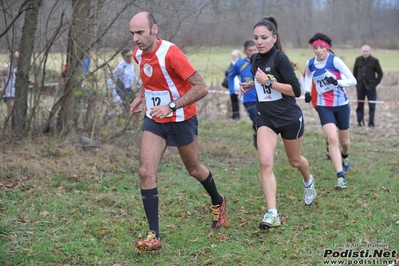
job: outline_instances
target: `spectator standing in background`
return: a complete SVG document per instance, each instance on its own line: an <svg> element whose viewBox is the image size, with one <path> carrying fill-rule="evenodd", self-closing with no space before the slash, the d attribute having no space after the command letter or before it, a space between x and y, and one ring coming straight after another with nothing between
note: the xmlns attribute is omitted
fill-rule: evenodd
<svg viewBox="0 0 399 266"><path fill-rule="evenodd" d="M2 100L6 103L7 109L7 113L6 120L11 115L14 108L15 103L16 83L16 78L17 70L19 59L19 52L15 51L13 54L12 62L4 67L0 69L0 91L2 94ZM29 79L29 84L31 85L35 82L31 79Z"/></svg>
<svg viewBox="0 0 399 266"><path fill-rule="evenodd" d="M239 92L236 91L237 84L235 79L240 78L240 82L251 82L253 79L253 75L251 71L252 65L250 59L257 51L255 44L253 40L247 40L244 44L244 53L246 57L242 59L237 61L233 66L232 70L228 73L228 83L229 87L230 95L235 94L236 96ZM255 86L242 96L242 101L244 106L253 125L254 134L253 135L253 145L257 150L257 142L256 125L257 113L256 102L257 100L256 95L256 91Z"/></svg>
<svg viewBox="0 0 399 266"><path fill-rule="evenodd" d="M240 87L239 85L240 79L237 75L234 79L234 86L230 86L229 82L228 81L228 76L237 61L241 59L241 52L238 50L233 50L231 55L232 59L232 60L228 68L225 73L225 79L221 86L223 86L229 89L231 102L232 110L232 116L231 118L235 120L240 120L239 102L238 95L239 95Z"/></svg>
<svg viewBox="0 0 399 266"><path fill-rule="evenodd" d="M375 124L374 123L376 103L375 102L377 99L377 91L376 86L380 83L383 76L383 72L378 59L372 56L371 55L371 47L368 45L362 45L362 55L356 58L353 70L353 74L357 81L357 100L358 100L356 112L357 116L358 126L364 126L364 108L365 98L367 97L369 109L369 118L368 127L374 128Z"/></svg>
<svg viewBox="0 0 399 266"><path fill-rule="evenodd" d="M132 58L132 51L130 48L126 48L121 51L121 53L123 60L116 66L113 72L112 77L107 80L108 87L111 89L113 97L115 102L121 103L125 112L129 114L130 108L130 104L133 100L135 96L135 92L134 87L139 87L141 84L139 79L136 75L134 66Z"/></svg>
<svg viewBox="0 0 399 266"><path fill-rule="evenodd" d="M87 54L86 54L83 60L82 67L83 65L83 73L86 74L87 74L88 70L89 72L90 62L90 56Z"/></svg>
<svg viewBox="0 0 399 266"><path fill-rule="evenodd" d="M1 78L0 87L1 92L2 90L3 96L3 100L6 104L7 108L7 118L10 116L14 108L15 93L16 77L17 69L19 58L19 52L15 51L13 55L13 59L12 62L1 69L0 78Z"/></svg>

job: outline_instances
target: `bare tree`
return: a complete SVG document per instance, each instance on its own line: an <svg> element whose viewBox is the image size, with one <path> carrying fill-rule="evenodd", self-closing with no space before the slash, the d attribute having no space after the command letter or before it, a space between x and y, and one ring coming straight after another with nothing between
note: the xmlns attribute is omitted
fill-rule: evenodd
<svg viewBox="0 0 399 266"><path fill-rule="evenodd" d="M63 95L60 102L60 109L57 121L57 130L61 135L68 132L69 128L73 120L74 110L75 91L80 85L79 75L82 71L82 64L85 54L88 50L89 37L86 33L87 26L86 19L90 17L90 5L89 1L81 0L72 0L73 11L72 14L71 27L69 27L67 57L67 79L62 91Z"/></svg>
<svg viewBox="0 0 399 266"><path fill-rule="evenodd" d="M22 35L19 52L20 54L20 59L18 63L16 78L16 84L15 105L12 118L12 127L15 137L19 138L23 137L26 133L27 98L28 96L29 76L29 72L31 68L31 59L34 48L34 42L38 17L39 9L42 3L42 0L33 0L29 2L29 6L26 12L24 25L22 29Z"/></svg>
<svg viewBox="0 0 399 266"><path fill-rule="evenodd" d="M27 9L27 5L29 1L30 0L25 0L20 6L18 12L12 19L9 23L7 20L7 16L5 14L7 11L8 10L6 6L5 5L6 2L4 1L0 2L0 5L2 8L4 16L3 17L5 25L7 25L4 30L0 33L0 38L1 38L9 31L12 26L17 20Z"/></svg>
<svg viewBox="0 0 399 266"><path fill-rule="evenodd" d="M224 47L241 47L244 40L253 38L253 26L263 17L274 16L279 23L279 33L286 48L306 47L308 39L317 31L324 32L332 37L335 47L357 47L366 42L374 47L398 48L399 27L398 29L399 8L397 1L385 0L358 0L354 1L336 0L263 0L166 0L162 1L124 0L117 1L111 0L1 0L0 5L0 48L3 52L7 51L7 59L3 61L0 53L0 62L9 61L10 52L20 49L20 63L18 67L16 108L10 123L5 123L3 134L11 128L16 137L23 137L27 132L41 134L50 132L64 136L72 131L83 132L106 132L110 129L124 130L129 121L122 127L118 127L115 121L104 119L107 115L107 108L112 107L108 97L110 93L104 82L116 64L120 50L125 47L133 47L129 26L129 22L134 13L141 11L148 11L154 14L160 28L159 37L174 42L187 52ZM82 61L86 53L91 55L91 66L89 72L82 76ZM65 64L69 65L65 85L59 86L61 67ZM27 91L28 73L36 79L34 87ZM96 125L96 121L106 121L114 123L115 127L104 124ZM212 72L220 70L210 67ZM82 79L86 85L82 89Z"/></svg>

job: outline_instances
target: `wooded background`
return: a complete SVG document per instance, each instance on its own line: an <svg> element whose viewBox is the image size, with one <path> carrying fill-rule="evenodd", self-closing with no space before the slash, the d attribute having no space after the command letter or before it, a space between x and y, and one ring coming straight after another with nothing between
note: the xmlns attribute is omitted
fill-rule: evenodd
<svg viewBox="0 0 399 266"><path fill-rule="evenodd" d="M119 51L126 46L133 47L129 26L130 18L139 11L148 11L153 13L160 27L160 37L175 43L186 52L209 47L241 47L244 40L253 38L253 27L262 17L273 16L278 20L278 31L285 48L301 48L308 47L308 40L317 32L324 32L333 39L333 48L359 48L366 43L377 49L399 49L399 0L250 0L246 1L232 0L164 0L160 1L92 0L0 0L0 62L8 62L13 51L20 51L20 61L18 67L16 90L16 106L10 121L5 121L1 131L1 140L22 139L29 135L54 134L63 137L72 132L87 131L97 134L100 127L96 124L106 116L104 112L106 90L103 81L104 76L111 74L112 68L108 63L119 56ZM43 89L46 85L59 78L60 68L65 64L69 65L65 86L58 88L51 101L50 109L40 107L43 100ZM82 78L82 62L85 55L90 55L92 60L90 72ZM34 77L36 83L32 89L27 90L29 77ZM86 88L82 91L82 79Z"/></svg>

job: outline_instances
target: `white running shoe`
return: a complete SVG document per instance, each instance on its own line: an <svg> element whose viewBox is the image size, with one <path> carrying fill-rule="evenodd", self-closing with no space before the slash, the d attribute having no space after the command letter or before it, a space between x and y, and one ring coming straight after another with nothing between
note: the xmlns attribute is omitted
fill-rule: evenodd
<svg viewBox="0 0 399 266"><path fill-rule="evenodd" d="M311 185L308 187L304 187L304 195L303 197L306 205L309 206L313 203L315 198L316 198L317 194L317 193L315 189L314 183L315 183L314 179L312 175L310 175L311 179Z"/></svg>
<svg viewBox="0 0 399 266"><path fill-rule="evenodd" d="M259 228L261 229L268 230L266 229L278 227L281 225L279 217L279 216L277 213L276 215L271 212L267 212L264 216L264 217L261 223L260 221Z"/></svg>

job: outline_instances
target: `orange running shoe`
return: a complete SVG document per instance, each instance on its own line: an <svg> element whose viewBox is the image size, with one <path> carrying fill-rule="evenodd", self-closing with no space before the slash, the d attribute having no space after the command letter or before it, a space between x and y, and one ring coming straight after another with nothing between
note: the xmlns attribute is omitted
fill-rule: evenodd
<svg viewBox="0 0 399 266"><path fill-rule="evenodd" d="M156 232L151 230L147 232L147 237L144 239L140 239L136 244L137 248L141 251L147 251L153 252L160 251L161 249L161 240L156 237Z"/></svg>
<svg viewBox="0 0 399 266"><path fill-rule="evenodd" d="M222 197L223 201L221 204L216 205L212 205L212 215L213 213L212 220L212 228L216 230L220 228L225 222L226 218L226 200L225 196L221 195L220 196Z"/></svg>

